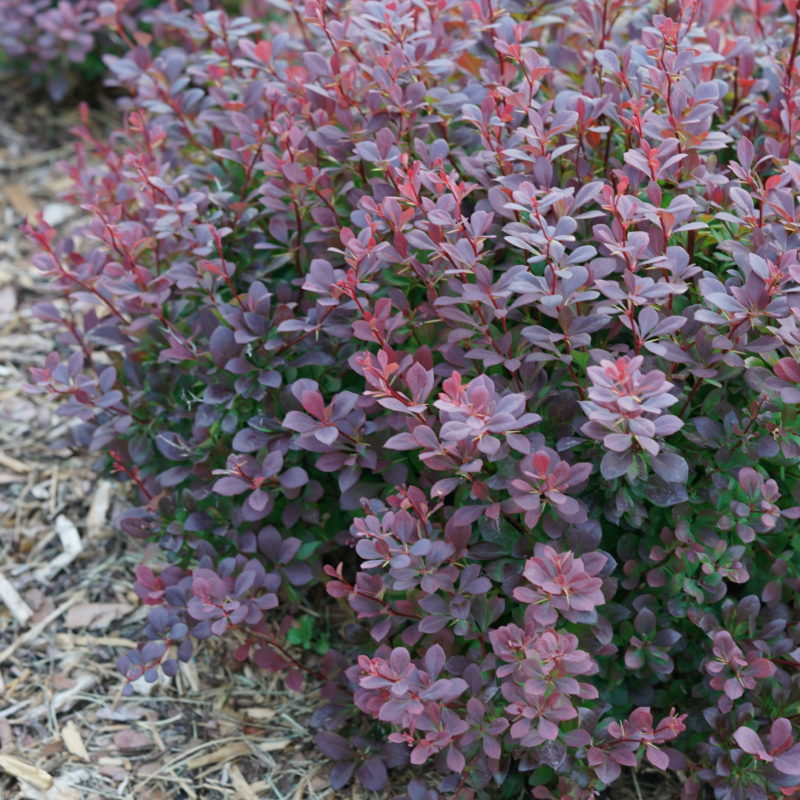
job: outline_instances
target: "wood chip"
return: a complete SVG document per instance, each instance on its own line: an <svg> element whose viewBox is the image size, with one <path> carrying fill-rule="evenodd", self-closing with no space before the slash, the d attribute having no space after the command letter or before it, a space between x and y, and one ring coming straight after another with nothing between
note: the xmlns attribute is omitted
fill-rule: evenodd
<svg viewBox="0 0 800 800"><path fill-rule="evenodd" d="M89 756L82 738L80 731L74 721L70 720L64 726L61 731L61 737L68 751L80 759L87 762L89 761Z"/></svg>
<svg viewBox="0 0 800 800"><path fill-rule="evenodd" d="M273 709L267 708L247 708L244 713L248 719L255 721L268 721L275 717L277 712Z"/></svg>
<svg viewBox="0 0 800 800"><path fill-rule="evenodd" d="M117 647L134 648L138 645L136 641L127 638L114 636L102 636L67 634L56 634L56 644L60 647L71 649L75 647Z"/></svg>
<svg viewBox="0 0 800 800"><path fill-rule="evenodd" d="M0 768L7 773L34 786L36 789L45 790L49 789L53 783L53 778L49 773L21 759L14 756L0 754Z"/></svg>
<svg viewBox="0 0 800 800"><path fill-rule="evenodd" d="M251 787L247 782L236 764L231 764L229 768L229 773L233 787L237 791L238 795L241 800L260 800L259 796Z"/></svg>
<svg viewBox="0 0 800 800"><path fill-rule="evenodd" d="M163 752L167 749L155 723L151 718L144 723L148 729L150 731L158 749Z"/></svg>
<svg viewBox="0 0 800 800"><path fill-rule="evenodd" d="M82 628L105 628L116 620L125 616L135 610L133 605L126 603L84 603L74 605L66 615L64 623L66 627L71 629Z"/></svg>
<svg viewBox="0 0 800 800"><path fill-rule="evenodd" d="M5 719L0 719L0 747L4 748L10 748L15 739L15 735L9 722Z"/></svg>
<svg viewBox="0 0 800 800"><path fill-rule="evenodd" d="M17 213L25 217L35 217L39 210L36 204L31 198L25 188L19 184L9 184L4 187L4 192L8 201Z"/></svg>
<svg viewBox="0 0 800 800"><path fill-rule="evenodd" d="M101 765L99 768L99 773L112 779L118 781L122 781L129 777L130 769L115 765Z"/></svg>
<svg viewBox="0 0 800 800"><path fill-rule="evenodd" d="M197 756L185 762L185 766L190 770L199 769L211 765L231 761L236 758L251 754L251 749L248 744L242 741L237 741L224 745L213 752Z"/></svg>
<svg viewBox="0 0 800 800"><path fill-rule="evenodd" d="M46 565L34 573L35 578L42 582L46 582L62 569L71 564L83 548L80 536L77 528L72 521L62 514L55 519L55 530L60 540L63 552L53 559Z"/></svg>
<svg viewBox="0 0 800 800"><path fill-rule="evenodd" d="M16 651L20 647L36 638L57 618L73 605L85 598L82 592L78 592L62 604L46 617L38 623L30 628L27 632L20 636L10 645L0 652L0 665L6 662Z"/></svg>
<svg viewBox="0 0 800 800"><path fill-rule="evenodd" d="M128 728L118 732L114 736L114 744L121 752L137 752L151 749L154 743L151 737L147 734L135 730L131 728Z"/></svg>
<svg viewBox="0 0 800 800"><path fill-rule="evenodd" d="M86 529L88 537L94 537L102 533L105 524L113 493L114 485L111 481L103 480L98 483L86 519Z"/></svg>
<svg viewBox="0 0 800 800"><path fill-rule="evenodd" d="M277 739L261 741L256 744L257 748L265 752L270 752L285 749L290 744L292 740L288 738Z"/></svg>
<svg viewBox="0 0 800 800"><path fill-rule="evenodd" d="M0 465L19 474L26 474L32 471L33 467L12 456L0 451Z"/></svg>
<svg viewBox="0 0 800 800"><path fill-rule="evenodd" d="M11 583L0 572L0 601L2 601L19 624L25 625L34 613L33 611L19 594Z"/></svg>
<svg viewBox="0 0 800 800"><path fill-rule="evenodd" d="M191 660L188 662L179 662L179 667L180 675L186 679L192 692L196 693L200 691L200 685L198 672L195 661Z"/></svg>
<svg viewBox="0 0 800 800"><path fill-rule="evenodd" d="M59 515L55 520L55 529L65 552L70 554L73 557L82 551L82 544L78 530L74 523L64 515Z"/></svg>
<svg viewBox="0 0 800 800"><path fill-rule="evenodd" d="M145 708L141 706L126 703L117 707L111 706L101 706L96 712L96 717L103 720L122 721L122 722L141 719L146 716L147 712Z"/></svg>
<svg viewBox="0 0 800 800"><path fill-rule="evenodd" d="M306 788L312 785L312 780L316 777L316 773L319 771L320 767L316 767L310 772L305 774L297 786L293 796L293 800L302 800L305 793Z"/></svg>
<svg viewBox="0 0 800 800"><path fill-rule="evenodd" d="M27 713L31 718L36 719L47 715L51 715L68 710L77 703L83 694L98 683L98 676L93 673L81 672L76 676L74 685L70 688L56 692L49 701L30 709Z"/></svg>

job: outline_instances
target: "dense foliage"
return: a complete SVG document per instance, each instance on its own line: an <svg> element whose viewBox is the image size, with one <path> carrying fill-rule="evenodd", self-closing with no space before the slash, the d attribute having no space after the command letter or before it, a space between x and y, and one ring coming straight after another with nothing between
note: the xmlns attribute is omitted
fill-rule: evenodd
<svg viewBox="0 0 800 800"><path fill-rule="evenodd" d="M758 800L800 792L800 535L800 295L800 89L797 0L683 0L675 2L462 0L310 0L269 21L176 11L164 14L190 45L106 58L114 83L126 91L125 123L106 143L81 128L73 197L93 219L74 241L36 224L37 264L63 293L67 305L41 304L36 313L61 329L59 349L33 374L31 389L60 397L60 414L78 419L73 440L134 484L142 502L118 520L128 535L160 542L168 566L139 566L135 591L151 607L148 640L119 663L129 680L174 673L199 640L221 635L236 645L235 657L277 671L296 689L307 672L322 680L326 704L315 716L320 750L336 761L331 783L384 788L390 767L426 764L407 790L410 799L492 797L591 798L637 763L685 772L684 796Z"/></svg>
<svg viewBox="0 0 800 800"><path fill-rule="evenodd" d="M26 76L30 87L43 86L52 100L62 101L77 87L98 87L104 74L102 59L104 55L140 45L164 46L165 42L181 42L182 46L191 48L191 43L176 34L170 24L171 12L176 6L175 0L0 0L0 69L15 71ZM215 6L228 5L247 11L258 11L264 8L263 0L194 0L182 4L201 12Z"/></svg>
<svg viewBox="0 0 800 800"><path fill-rule="evenodd" d="M132 46L134 42L128 35L128 30L134 36L147 38L147 33L137 30L147 17L147 6L139 0L114 2L107 0L0 0L0 66L11 67L42 79L52 99L61 100L67 94L78 75L87 79L98 79L102 74L101 53L109 47L114 31L120 31Z"/></svg>

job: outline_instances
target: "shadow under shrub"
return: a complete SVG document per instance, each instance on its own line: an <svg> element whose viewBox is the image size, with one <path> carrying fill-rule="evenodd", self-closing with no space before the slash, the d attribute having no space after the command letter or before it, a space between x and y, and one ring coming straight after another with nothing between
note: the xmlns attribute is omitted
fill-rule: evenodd
<svg viewBox="0 0 800 800"><path fill-rule="evenodd" d="M637 763L681 772L686 800L710 787L719 799L789 797L800 788L798 575L800 343L798 11L794 3L684 2L660 9L612 0L520 4L309 0L276 20L166 11L165 21L193 45L106 58L114 83L126 90L125 124L105 143L81 129L72 196L93 218L76 241L34 225L38 265L64 293L66 308L41 303L36 313L60 330L58 350L33 375L30 389L60 397L60 414L77 419L72 440L135 485L142 502L117 521L132 536L160 542L168 567L139 566L135 590L151 610L146 642L119 662L129 680L173 673L200 639L223 635L236 645L234 657L285 673L288 687L298 688L306 671L324 678L326 705L316 714L319 750L335 761L331 785L339 789L356 776L370 789L383 790L391 767L425 764L439 789L412 780L407 797L592 798ZM325 656L300 605L322 586L349 610Z"/></svg>

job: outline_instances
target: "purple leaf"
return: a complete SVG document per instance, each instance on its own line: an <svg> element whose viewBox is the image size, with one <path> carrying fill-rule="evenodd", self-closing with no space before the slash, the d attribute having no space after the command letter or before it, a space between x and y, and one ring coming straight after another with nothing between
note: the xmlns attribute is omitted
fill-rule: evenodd
<svg viewBox="0 0 800 800"><path fill-rule="evenodd" d="M299 467L292 467L280 475L279 482L284 489L296 489L305 485L308 481L308 476L305 470Z"/></svg>
<svg viewBox="0 0 800 800"><path fill-rule="evenodd" d="M347 740L342 736L333 732L327 731L322 731L315 736L315 744L325 755L334 760L352 759L353 752Z"/></svg>
<svg viewBox="0 0 800 800"><path fill-rule="evenodd" d="M631 466L633 461L632 455L630 451L620 453L612 452L605 453L601 461L600 468L601 473L604 478L609 479L617 478L627 473Z"/></svg>
<svg viewBox="0 0 800 800"><path fill-rule="evenodd" d="M793 746L790 750L775 757L774 761L774 765L776 769L786 775L800 777L800 744Z"/></svg>
<svg viewBox="0 0 800 800"><path fill-rule="evenodd" d="M386 768L382 759L376 755L364 761L355 774L367 790L379 792L384 789L388 780L388 776Z"/></svg>
<svg viewBox="0 0 800 800"><path fill-rule="evenodd" d="M656 474L663 480L668 483L685 483L688 479L688 465L685 459L675 453L663 452L654 456L651 463Z"/></svg>
<svg viewBox="0 0 800 800"><path fill-rule="evenodd" d="M247 482L239 478L233 477L224 477L217 480L212 487L213 491L224 496L235 496L247 491L251 488Z"/></svg>

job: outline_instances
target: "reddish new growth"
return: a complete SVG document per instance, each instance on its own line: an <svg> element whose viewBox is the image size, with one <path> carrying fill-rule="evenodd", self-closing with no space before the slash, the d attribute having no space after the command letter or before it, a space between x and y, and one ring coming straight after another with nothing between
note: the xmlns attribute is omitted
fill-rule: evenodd
<svg viewBox="0 0 800 800"><path fill-rule="evenodd" d="M626 357L612 361L602 360L599 366L588 367L587 372L592 384L588 392L589 400L580 402L589 420L581 428L582 432L594 439L601 440L607 450L601 462L601 470L605 478L620 477L633 467L636 454L648 459L656 473L667 481L685 481L688 468L684 459L676 454L662 451L662 446L657 439L675 433L685 424L677 416L662 413L665 409L677 402L678 398L670 392L675 387L666 380L663 372L654 369L642 375L643 356Z"/></svg>
<svg viewBox="0 0 800 800"><path fill-rule="evenodd" d="M536 556L526 560L522 576L536 588L521 586L514 589L514 598L529 605L524 615L540 624L553 624L560 613L565 619L579 620L578 612L590 613L605 601L601 588L602 580L596 576L602 571L606 563L606 557L600 553L590 553L578 558L570 552L558 553L551 546L539 544L535 549Z"/></svg>

